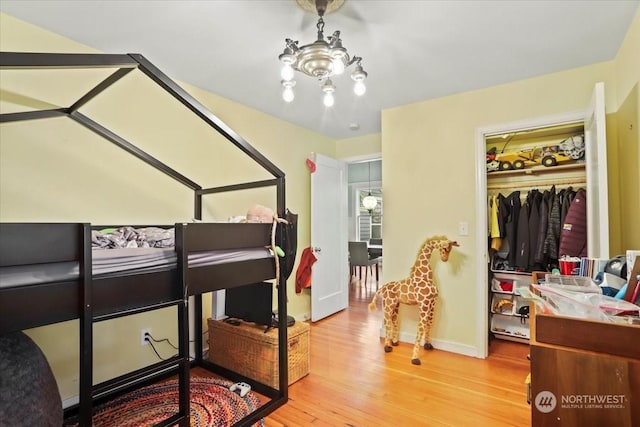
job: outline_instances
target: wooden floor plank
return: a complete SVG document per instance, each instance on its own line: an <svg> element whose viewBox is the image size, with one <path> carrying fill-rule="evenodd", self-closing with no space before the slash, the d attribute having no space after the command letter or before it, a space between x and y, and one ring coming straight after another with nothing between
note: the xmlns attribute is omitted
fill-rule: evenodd
<svg viewBox="0 0 640 427"><path fill-rule="evenodd" d="M530 408L526 401L525 378L529 371L528 346L516 343L496 341L491 343L489 357L484 360L436 350L421 352L422 365L416 366L410 363L412 344L402 343L390 353L384 353L382 342L379 336L381 317L380 311L371 313L366 309L375 286L371 282L366 293L354 279L349 309L311 325L310 374L289 387L289 402L265 419L265 427L298 426L492 426L530 426Z"/></svg>
<svg viewBox="0 0 640 427"><path fill-rule="evenodd" d="M289 401L263 420L265 427L300 427L350 426L359 427L380 426L384 427L455 426L491 427L531 425L530 407L526 401L526 389L524 381L529 372L528 345L497 340L490 342L489 357L484 360L438 350L421 351L422 366L415 366L410 363L413 344L401 343L390 353L385 353L380 335L381 311L369 312L367 308L376 285L370 282L366 292L356 278L352 284L349 308L324 320L311 324L310 333L310 374L289 386ZM212 375L203 370L197 375Z"/></svg>

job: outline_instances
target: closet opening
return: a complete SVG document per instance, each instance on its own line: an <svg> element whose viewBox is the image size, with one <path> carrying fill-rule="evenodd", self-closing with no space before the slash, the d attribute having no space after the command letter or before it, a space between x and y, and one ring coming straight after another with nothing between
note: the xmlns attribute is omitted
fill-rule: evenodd
<svg viewBox="0 0 640 427"><path fill-rule="evenodd" d="M550 270L558 266L558 258L563 255L559 249L563 216L579 194L586 196L586 220L587 254L588 258L608 256L608 227L605 114L604 109L604 84L596 83L590 106L584 111L538 118L478 128L476 135L476 226L478 231L476 240L478 283L476 290L476 329L477 357L488 357L490 343L513 341L529 343L529 305L519 297L517 290L532 284L532 272ZM541 229L549 225L548 214L553 209L554 215L552 235L542 237ZM505 215L499 223L492 208ZM508 210L499 211L500 204L506 204ZM543 204L547 211L541 213Z"/></svg>
<svg viewBox="0 0 640 427"><path fill-rule="evenodd" d="M576 207L570 208L574 200L584 200L586 193L586 173L584 127L581 121L553 126L512 131L485 136L486 152L486 184L489 238L487 245L488 260L487 275L489 285L487 314L489 318L489 346L496 338L528 344L530 337L528 301L521 297L519 290L530 285L533 271L551 271L558 268L558 262L564 249L562 238L568 235L561 230L567 214L571 211L581 215L581 222L586 228L586 207L578 212ZM574 256L587 256L586 229L581 250L575 250Z"/></svg>

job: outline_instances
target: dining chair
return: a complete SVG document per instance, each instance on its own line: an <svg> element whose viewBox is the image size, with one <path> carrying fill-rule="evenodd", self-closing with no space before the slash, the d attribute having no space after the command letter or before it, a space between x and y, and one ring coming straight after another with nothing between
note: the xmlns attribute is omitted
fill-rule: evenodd
<svg viewBox="0 0 640 427"><path fill-rule="evenodd" d="M379 265L380 257L370 258L367 245L367 242L351 241L350 240L349 245L350 271L354 272L355 268L358 268L358 276L360 280L362 278L361 269L365 266L365 276L364 280L365 290L367 286L367 279L368 273L374 265L376 267L375 272L376 290L378 286L379 274Z"/></svg>
<svg viewBox="0 0 640 427"><path fill-rule="evenodd" d="M369 241L369 245L368 249L370 258L382 257L382 239L371 238ZM375 245L377 247L371 247Z"/></svg>

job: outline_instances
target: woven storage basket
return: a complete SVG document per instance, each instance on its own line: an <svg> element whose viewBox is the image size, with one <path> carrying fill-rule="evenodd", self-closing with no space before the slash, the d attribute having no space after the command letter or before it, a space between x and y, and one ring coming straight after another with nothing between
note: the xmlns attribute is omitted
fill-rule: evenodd
<svg viewBox="0 0 640 427"><path fill-rule="evenodd" d="M279 379L278 364L278 329L272 329L265 333L265 326L258 326L252 323L243 322L237 327L221 321L208 319L209 333L209 361L274 388L278 388ZM309 324L302 322L296 322L293 326L287 328L288 338L288 381L289 385L303 377L309 373Z"/></svg>

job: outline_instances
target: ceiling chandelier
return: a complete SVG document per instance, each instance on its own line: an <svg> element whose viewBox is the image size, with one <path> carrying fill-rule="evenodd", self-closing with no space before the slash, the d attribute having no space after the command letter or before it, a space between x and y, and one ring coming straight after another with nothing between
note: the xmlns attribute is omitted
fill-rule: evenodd
<svg viewBox="0 0 640 427"><path fill-rule="evenodd" d="M336 87L330 78L343 74L346 68L355 63L355 67L350 77L354 82L354 93L361 97L366 91L366 86L364 82L367 76L361 64L362 58L357 56L351 57L343 46L340 36L340 31L336 31L325 40L324 33L324 22L323 17L329 4L334 10L341 6L344 1L336 0L315 0L314 5L319 18L317 24L317 40L312 43L299 47L297 41L287 38L285 48L279 58L283 65L281 72L281 83L283 87L283 100L291 103L295 97L293 89L296 84L294 78L295 70L319 80L324 95L323 100L325 106L330 107L334 105L334 94ZM314 0L297 0L298 4L304 8L309 10L309 2Z"/></svg>

